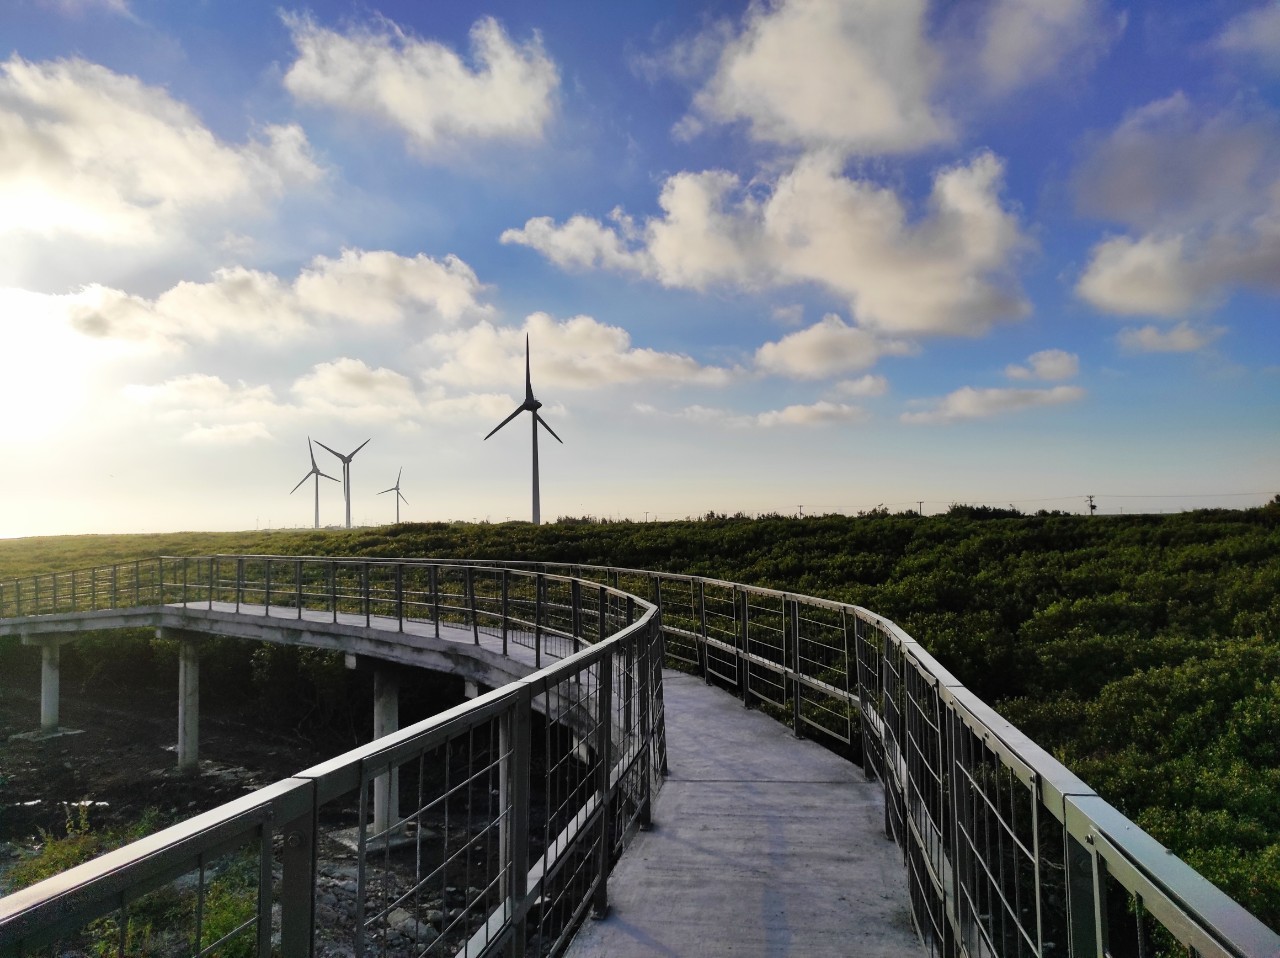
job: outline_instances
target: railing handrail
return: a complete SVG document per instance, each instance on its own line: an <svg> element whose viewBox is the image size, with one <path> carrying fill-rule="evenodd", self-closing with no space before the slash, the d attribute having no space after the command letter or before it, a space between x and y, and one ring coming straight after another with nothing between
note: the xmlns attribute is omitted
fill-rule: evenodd
<svg viewBox="0 0 1280 958"><path fill-rule="evenodd" d="M853 629L859 677L853 684L848 627L844 626L846 692L826 683L823 694L859 714L865 767L885 781L887 823L913 863L913 911L920 934L943 952L991 949L994 932L974 902L965 903L965 857L975 853L961 841L966 819L991 813L982 807L983 768L1004 769L1033 815L1047 811L1060 827L1062 848L1042 850L1037 834L1032 864L1037 897L1054 877L1041 871L1061 869L1072 954L1101 955L1107 946L1107 883L1116 882L1137 904L1137 937L1144 936L1144 914L1153 917L1181 942L1203 954L1273 957L1280 953L1280 936L1168 851L960 682L913 638L888 619L853 604L707 577L587 564L481 560L268 556L214 556L196 558L164 557L153 560L162 574L165 562L236 562L241 573L245 563L285 561L380 566L485 568L547 576L603 588L616 596L632 596L661 614L663 588L679 584L702 603L700 627L690 630L661 619L666 634L693 638L701 672L738 688L746 702L754 693L751 685L766 673L775 676L784 702L794 695L796 730L801 731L800 701L805 680L818 680L802 669L797 608L806 607L852 617L873 633ZM763 628L779 645L752 648L750 597L779 603ZM55 608L56 573L0 585L0 616L10 590L32 589L53 576L49 596ZM1045 941L1038 898L1034 927L1024 928L1025 918L1006 905L1023 941ZM706 590L720 591L722 630L716 637L707 626ZM649 585L653 603L620 587L624 579ZM727 657L712 670L712 649ZM977 770L968 782L955 780Z"/></svg>

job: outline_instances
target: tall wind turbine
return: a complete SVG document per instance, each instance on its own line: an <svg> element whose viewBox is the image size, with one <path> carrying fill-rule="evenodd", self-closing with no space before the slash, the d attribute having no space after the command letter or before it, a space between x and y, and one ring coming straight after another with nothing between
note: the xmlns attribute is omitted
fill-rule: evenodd
<svg viewBox="0 0 1280 958"><path fill-rule="evenodd" d="M383 494L390 492L395 492L396 496L396 523L400 524L400 502L403 501L407 505L407 500L400 491L400 479L403 471L402 466L397 475L396 483L391 487L378 493Z"/></svg>
<svg viewBox="0 0 1280 958"><path fill-rule="evenodd" d="M538 450L538 424L542 425L558 442L563 442L537 412L543 404L534 397L531 384L529 353L529 337L526 335L526 390L524 402L485 437L485 441L522 412L528 411L533 414L531 420L532 436L532 521L534 525L540 524L540 504Z"/></svg>
<svg viewBox="0 0 1280 958"><path fill-rule="evenodd" d="M308 436L308 445L311 464L311 469L293 489L290 494L297 491L305 482L308 478L315 477L315 528L320 529L319 514L319 478L323 477L335 481L339 480L319 470L315 460L312 442Z"/></svg>
<svg viewBox="0 0 1280 958"><path fill-rule="evenodd" d="M346 510L345 519L347 529L351 528L351 502L350 479L350 466L352 458L372 439L367 439L348 455L344 455L316 440L317 444L341 460L343 465L343 481Z"/></svg>

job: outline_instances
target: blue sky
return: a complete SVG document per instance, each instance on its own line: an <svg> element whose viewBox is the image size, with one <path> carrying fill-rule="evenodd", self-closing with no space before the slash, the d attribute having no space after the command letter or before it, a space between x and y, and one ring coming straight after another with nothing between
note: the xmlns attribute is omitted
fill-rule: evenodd
<svg viewBox="0 0 1280 958"><path fill-rule="evenodd" d="M345 452L370 439L351 467L354 522L388 523L398 469L407 520L528 518L528 427L481 438L521 401L525 336L531 339L534 388L563 444L541 441L542 514L677 518L714 511L837 513L967 502L1080 511L1091 493L1103 512L1256 505L1280 491L1280 328L1280 2L1121 3L1104 0L775 0L759 3L263 4L255 1L11 0L0 13L0 390L7 452L0 535L310 526L311 485L289 492L308 469L307 436ZM342 522L342 490L323 483L321 523ZM317 449L319 468L340 477L340 463Z"/></svg>

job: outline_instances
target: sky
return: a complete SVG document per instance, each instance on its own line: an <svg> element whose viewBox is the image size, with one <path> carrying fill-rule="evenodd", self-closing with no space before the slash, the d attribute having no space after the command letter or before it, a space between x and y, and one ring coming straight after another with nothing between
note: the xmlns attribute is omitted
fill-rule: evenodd
<svg viewBox="0 0 1280 958"><path fill-rule="evenodd" d="M393 522L398 475L404 521L529 519L530 417L483 438L524 400L525 339L542 416L564 443L540 433L542 515L669 520L715 512L807 514L989 505L1111 513L1261 505L1280 489L1280 2L1249 0L821 0L487 3L213 0L6 0L0 12L0 536L310 527L319 483L321 525L344 522L342 483L308 476L308 438L349 454L353 524ZM340 480L341 462L316 446L316 467Z"/></svg>

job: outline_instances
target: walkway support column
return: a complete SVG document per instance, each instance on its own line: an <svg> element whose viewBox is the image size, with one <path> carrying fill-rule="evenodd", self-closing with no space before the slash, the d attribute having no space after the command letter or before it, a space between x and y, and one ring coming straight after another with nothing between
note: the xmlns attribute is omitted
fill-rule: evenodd
<svg viewBox="0 0 1280 958"><path fill-rule="evenodd" d="M373 738L377 739L397 731L399 727L399 674L393 666L377 666L374 672L374 719ZM381 834L399 820L398 797L398 769L394 769L377 777L374 781L374 834Z"/></svg>
<svg viewBox="0 0 1280 958"><path fill-rule="evenodd" d="M179 653L178 746L178 766L180 770L193 771L198 769L199 759L199 650L197 642L189 636L180 638Z"/></svg>
<svg viewBox="0 0 1280 958"><path fill-rule="evenodd" d="M42 665L41 670L41 697L40 712L41 732L47 734L57 733L59 729L60 667L60 642L56 639L48 639L41 642Z"/></svg>

